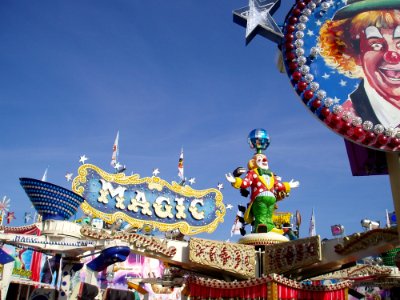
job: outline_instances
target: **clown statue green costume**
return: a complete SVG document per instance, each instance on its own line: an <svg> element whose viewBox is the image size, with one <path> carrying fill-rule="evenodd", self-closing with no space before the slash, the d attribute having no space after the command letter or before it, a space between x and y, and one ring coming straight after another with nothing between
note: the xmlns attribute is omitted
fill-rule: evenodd
<svg viewBox="0 0 400 300"><path fill-rule="evenodd" d="M267 157L260 152L269 146L269 139L265 131L261 129L256 129L251 132L249 136L250 145L254 144L258 153L248 162L248 171L243 181L239 176L235 177L229 173L225 175L227 179L236 189L250 189L251 193L250 198L250 202L244 216L245 223L251 224L254 220L253 233L273 232L283 234L282 230L276 228L273 222L273 213L276 206L276 202L285 198L289 193L291 189L299 186L299 182L291 180L290 182L281 182L279 177L270 172ZM253 134L257 136L251 140Z"/></svg>

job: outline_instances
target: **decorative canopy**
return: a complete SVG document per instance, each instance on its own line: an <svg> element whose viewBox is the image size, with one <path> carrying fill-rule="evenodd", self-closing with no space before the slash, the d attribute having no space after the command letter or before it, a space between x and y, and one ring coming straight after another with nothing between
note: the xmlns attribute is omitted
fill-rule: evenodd
<svg viewBox="0 0 400 300"><path fill-rule="evenodd" d="M80 205L84 200L81 196L71 191L59 186L39 180L30 178L20 178L20 183L27 194L37 212L42 215L43 220L53 219L58 220L66 220L75 214L76 214Z"/></svg>

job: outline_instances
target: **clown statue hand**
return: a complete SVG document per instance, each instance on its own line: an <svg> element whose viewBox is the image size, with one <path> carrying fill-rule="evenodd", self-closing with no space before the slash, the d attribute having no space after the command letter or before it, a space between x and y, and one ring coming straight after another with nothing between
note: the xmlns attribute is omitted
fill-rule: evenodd
<svg viewBox="0 0 400 300"><path fill-rule="evenodd" d="M288 181L288 183L290 187L291 188L295 188L299 187L300 184L299 181L294 181L292 178L292 181L291 179L289 183Z"/></svg>
<svg viewBox="0 0 400 300"><path fill-rule="evenodd" d="M225 176L228 182L229 181L231 183L235 183L236 181L235 177L230 173L226 174L225 175Z"/></svg>

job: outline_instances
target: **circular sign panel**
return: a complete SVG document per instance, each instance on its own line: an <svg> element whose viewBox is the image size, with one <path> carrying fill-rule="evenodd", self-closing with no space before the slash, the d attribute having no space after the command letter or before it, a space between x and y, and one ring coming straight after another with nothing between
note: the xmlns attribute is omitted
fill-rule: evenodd
<svg viewBox="0 0 400 300"><path fill-rule="evenodd" d="M299 0L293 7L286 18L284 28L284 40L282 46L282 52L287 72L295 89L308 108L322 121L333 130L349 140L374 149L389 151L400 151L400 89L400 0L332 0L328 1L314 0Z"/></svg>

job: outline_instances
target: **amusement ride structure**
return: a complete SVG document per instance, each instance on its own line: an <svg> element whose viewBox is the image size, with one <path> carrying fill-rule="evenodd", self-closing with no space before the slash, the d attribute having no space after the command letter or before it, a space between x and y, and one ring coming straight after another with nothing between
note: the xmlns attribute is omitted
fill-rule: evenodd
<svg viewBox="0 0 400 300"><path fill-rule="evenodd" d="M0 239L4 246L15 248L14 258L6 248L0 254L2 267L1 299L134 299L138 298L165 299L185 298L202 299L347 299L348 294L359 294L353 287L383 282L389 290L398 284L397 268L371 264L355 264L366 257L373 257L393 249L398 243L397 229L393 228L371 230L350 236L321 241L319 236L290 239L283 234L285 218L276 213L274 217L264 210L259 217L258 227L253 223L253 232L244 236L236 243L216 241L189 236L202 232L212 232L223 219L225 212L221 191L214 189L196 191L189 186L174 183L170 184L158 177L140 178L138 174L127 176L123 173L110 174L93 165L83 164L78 171L78 176L73 180L72 191L45 181L21 177L20 182L40 217L39 221L27 226L17 227L3 226ZM248 141L256 153L249 163L246 177L242 181L243 167L226 176L235 188L243 188L253 182L251 202L247 209L247 222L251 223L260 209L253 188L262 189L264 183L272 198L267 201L273 213L275 202L284 199L292 188L297 187L299 182L283 182L271 172L265 175L257 182L256 175L261 174L260 167L267 169L265 155L261 152L269 146L269 136L264 129L256 129L251 132ZM147 267L142 263L145 258L159 262L156 266L161 272L157 275L153 274L154 268L147 268L147 275L142 269ZM69 220L77 211L80 206L88 217L75 222ZM157 237L151 234L154 228L166 233L164 237ZM133 255L134 263L128 264ZM121 277L117 272L125 272Z"/></svg>
<svg viewBox="0 0 400 300"><path fill-rule="evenodd" d="M237 219L252 226L252 232L245 235L236 243L217 241L195 237L198 233L212 233L224 220L226 209L221 191L217 189L196 190L184 183L167 182L156 176L141 178L138 174L124 175L125 167L118 164L115 146L112 163L118 172L111 174L90 163L81 165L72 183L72 191L43 180L20 178L20 182L39 216L32 224L19 227L1 226L0 240L2 244L0 255L1 274L0 299L186 299L303 299L361 299L366 296L366 288L378 287L391 299L398 299L400 278L396 265L400 260L396 253L399 240L397 227L370 229L360 233L323 240L318 236L298 238L291 222L291 215L275 211L277 202L283 200L301 184L297 180L285 181L270 170L265 152L271 142L267 131L259 128L249 132L248 143L255 152L245 167L236 168L225 177L249 202ZM358 43L373 36L376 50L387 42L376 20L367 20L371 25L361 32L356 32L349 22L356 15L361 28L370 11L384 10L385 17L400 6L400 0L350 0L296 0L282 27L276 25L271 15L279 8L280 1L250 0L247 7L234 11L235 22L245 26L247 43L258 33L277 43L282 53L283 66L303 103L323 123L346 139L353 173L375 174L388 169L392 184L396 213L400 214L400 188L396 180L400 171L399 157L400 133L381 113L366 112L367 108L376 107L385 96L379 90L380 83L372 83L365 64L358 62L373 50L361 47L359 51L366 51L360 58L348 59L360 54L343 46L349 37L344 33L348 28ZM316 81L322 73L340 80L342 76L350 76L354 81L360 78L367 91L356 90L374 103L363 106L353 98L340 103L347 95L336 95L334 84L323 87ZM396 52L382 54L386 64L382 77L387 81L396 79L389 67L399 62ZM78 221L70 221L80 207L86 216ZM385 29L397 32L400 25L387 21ZM328 68L339 68L335 75L328 75ZM161 237L152 234L155 228L164 233ZM378 165L386 151L385 166Z"/></svg>

